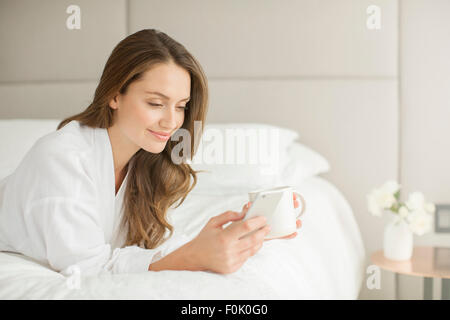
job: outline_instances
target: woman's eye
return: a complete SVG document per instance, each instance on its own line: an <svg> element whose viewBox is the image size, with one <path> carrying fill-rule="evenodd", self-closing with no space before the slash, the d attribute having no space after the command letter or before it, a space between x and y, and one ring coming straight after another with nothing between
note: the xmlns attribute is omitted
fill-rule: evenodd
<svg viewBox="0 0 450 320"><path fill-rule="evenodd" d="M160 104L148 103L150 106L160 107L164 106ZM186 110L189 108L186 106L179 106L178 108L182 110Z"/></svg>

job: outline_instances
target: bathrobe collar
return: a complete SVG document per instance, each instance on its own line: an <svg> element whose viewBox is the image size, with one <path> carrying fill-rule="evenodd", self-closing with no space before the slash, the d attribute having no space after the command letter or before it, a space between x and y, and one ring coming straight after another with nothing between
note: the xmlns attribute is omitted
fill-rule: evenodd
<svg viewBox="0 0 450 320"><path fill-rule="evenodd" d="M130 165L128 166L126 175L116 195L115 192L115 183L114 162L111 142L106 128L94 128L94 146L96 155L99 178L98 180L101 185L98 186L103 198L108 200L104 203L111 215L115 215L116 219L111 219L111 223L114 220L120 220L122 214L123 198L127 182ZM108 229L109 229L106 235L107 239L112 234L114 227L112 223Z"/></svg>

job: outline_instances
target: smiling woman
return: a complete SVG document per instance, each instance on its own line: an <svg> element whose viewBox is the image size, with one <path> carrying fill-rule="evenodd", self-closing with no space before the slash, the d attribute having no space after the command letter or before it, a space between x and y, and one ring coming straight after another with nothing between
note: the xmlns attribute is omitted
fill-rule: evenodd
<svg viewBox="0 0 450 320"><path fill-rule="evenodd" d="M113 150L115 171L122 174L128 163L132 163L124 198L124 217L122 224L128 231L126 245L138 244L150 249L161 245L166 227L172 232L172 228L165 217L168 208L181 199L180 205L196 182L196 174L187 164L175 165L170 161L170 153L176 142L169 141L169 137L179 128L187 129L193 137L194 121L201 121L203 126L207 111L208 94L206 78L200 65L190 53L181 45L162 32L150 29L137 32L122 40L113 51L106 64L92 104L84 112L62 121L58 129L70 121L77 120L82 124L92 127L107 128ZM178 108L178 103L191 95L193 97L189 102L190 109L188 114ZM190 186L189 174L193 176L194 184ZM195 153L193 144L191 154ZM157 108L150 104L158 104ZM141 190L147 190L144 195Z"/></svg>
<svg viewBox="0 0 450 320"><path fill-rule="evenodd" d="M48 264L58 271L68 270L75 264L83 273L97 273L101 271L124 272L147 270L157 251L152 250L163 243L166 230L172 235L173 228L166 219L167 210L177 202L182 203L197 181L196 173L187 163L175 164L171 161L171 152L177 142L169 140L170 135L182 128L194 136L194 120L204 125L208 102L207 80L200 65L184 46L158 30L146 29L130 35L118 43L107 60L92 102L85 110L62 121L55 132L43 137L30 151L22 165L8 180L7 191L18 196L6 199L4 205L9 210L0 212L0 249L19 252ZM191 154L195 154L194 143L191 143ZM9 233L12 228L18 232Z"/></svg>
<svg viewBox="0 0 450 320"><path fill-rule="evenodd" d="M174 231L167 218L168 209L175 205L180 206L197 183L196 173L187 162L175 163L171 157L178 147L178 140L168 138L179 132L188 133L191 139L185 148L195 155L198 139L203 129L207 111L208 97L207 81L200 65L183 46L160 31L149 29L134 33L123 40L115 47L107 61L91 104L82 112L62 121L56 131L38 140L17 169L8 179L3 203L0 210L0 250L19 252L45 263L63 274L69 274L75 267L84 275L104 272L121 273L166 270L207 270L220 273L230 273L240 268L246 260L260 249L269 230L264 217L256 217L243 221L248 205L241 212L227 211L212 218L194 239L167 255L167 247L159 246L168 239L164 235L168 230L171 238ZM253 231L252 237L242 237Z"/></svg>

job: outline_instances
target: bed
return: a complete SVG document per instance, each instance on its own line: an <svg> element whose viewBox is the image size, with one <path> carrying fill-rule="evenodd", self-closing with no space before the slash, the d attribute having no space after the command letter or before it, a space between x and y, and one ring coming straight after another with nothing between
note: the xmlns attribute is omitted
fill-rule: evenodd
<svg viewBox="0 0 450 320"><path fill-rule="evenodd" d="M349 203L335 186L320 175L330 169L327 161L312 149L298 142L299 134L279 127L282 137L282 144L277 147L281 156L278 162L281 169L276 175L260 176L254 167L230 165L212 174L200 173L198 184L179 207L173 208L167 213L175 231L173 236L162 245L169 248L168 253L195 237L209 218L228 210L240 211L248 200L247 191L270 185L292 185L303 195L307 203L307 210L302 220L303 224L296 238L288 240L277 239L264 242L263 247L236 272L226 275L200 271L163 271L138 274L107 274L99 276L85 276L77 274L67 277L28 257L13 252L0 252L0 299L205 299L356 299L363 283L365 254L361 235ZM0 120L0 135L6 133L27 142L19 145L11 139L0 143L1 152L8 155L0 164L0 179L11 172L37 137L55 129L58 120ZM214 129L219 131L238 126L236 124L213 124ZM213 165L193 165L195 170L214 169ZM261 124L238 124L247 128L261 128ZM24 131L29 132L27 137L22 136Z"/></svg>

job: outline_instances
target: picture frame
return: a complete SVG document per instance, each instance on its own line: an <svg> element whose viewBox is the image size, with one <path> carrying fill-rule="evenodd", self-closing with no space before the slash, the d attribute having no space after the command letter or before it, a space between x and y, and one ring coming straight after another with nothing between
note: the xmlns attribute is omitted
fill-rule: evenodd
<svg viewBox="0 0 450 320"><path fill-rule="evenodd" d="M435 216L435 232L438 233L450 233L450 204L438 204L434 207L436 207Z"/></svg>
<svg viewBox="0 0 450 320"><path fill-rule="evenodd" d="M433 263L433 269L435 270L442 271L446 271L450 270L450 248L442 247L434 247L433 250L433 258L434 256Z"/></svg>

